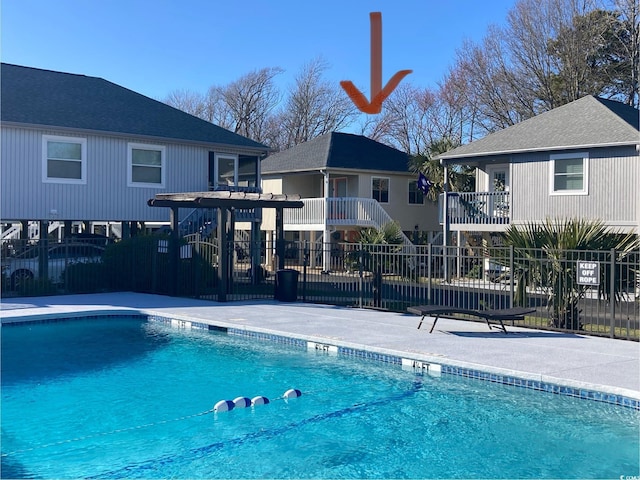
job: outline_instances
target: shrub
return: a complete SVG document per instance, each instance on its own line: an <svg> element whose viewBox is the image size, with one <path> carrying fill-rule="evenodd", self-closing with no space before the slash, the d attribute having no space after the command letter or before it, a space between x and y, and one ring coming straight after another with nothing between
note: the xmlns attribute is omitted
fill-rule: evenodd
<svg viewBox="0 0 640 480"><path fill-rule="evenodd" d="M108 282L105 273L105 267L103 263L99 262L92 262L88 263L78 263L70 265L66 268L62 275L62 279L67 289L70 293L92 293L106 290L108 286Z"/></svg>
<svg viewBox="0 0 640 480"><path fill-rule="evenodd" d="M482 277L482 272L483 270L481 265L477 264L476 263L469 271L466 276L469 278L476 279L481 279Z"/></svg>
<svg viewBox="0 0 640 480"><path fill-rule="evenodd" d="M130 238L107 247L104 257L105 272L109 287L114 290L148 293L187 295L198 295L215 287L217 278L217 270L211 263L205 260L201 254L192 249L190 258L179 258L176 266L172 265L171 253L174 248L179 248L187 243L182 239L178 239L175 246L176 240L166 235L149 235Z"/></svg>
<svg viewBox="0 0 640 480"><path fill-rule="evenodd" d="M17 292L19 296L32 296L49 295L57 293L57 286L49 279L23 279L17 287Z"/></svg>

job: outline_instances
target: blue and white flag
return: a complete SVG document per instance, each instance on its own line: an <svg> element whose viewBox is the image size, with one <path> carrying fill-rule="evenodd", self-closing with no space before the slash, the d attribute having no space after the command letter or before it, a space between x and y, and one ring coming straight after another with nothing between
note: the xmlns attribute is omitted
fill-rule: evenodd
<svg viewBox="0 0 640 480"><path fill-rule="evenodd" d="M418 189L423 192L424 195L428 194L429 189L433 186L433 185L422 172L420 172L417 184Z"/></svg>

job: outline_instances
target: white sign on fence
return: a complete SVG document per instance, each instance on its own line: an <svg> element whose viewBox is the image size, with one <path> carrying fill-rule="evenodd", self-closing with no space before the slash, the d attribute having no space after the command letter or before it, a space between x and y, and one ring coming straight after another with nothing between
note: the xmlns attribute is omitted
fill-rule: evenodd
<svg viewBox="0 0 640 480"><path fill-rule="evenodd" d="M584 285L597 286L600 282L599 263L591 261L577 261L577 284Z"/></svg>

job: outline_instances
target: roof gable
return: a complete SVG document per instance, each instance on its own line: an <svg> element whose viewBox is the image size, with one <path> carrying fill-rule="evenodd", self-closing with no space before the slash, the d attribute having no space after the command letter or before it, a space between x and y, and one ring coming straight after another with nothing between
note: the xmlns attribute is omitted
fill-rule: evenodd
<svg viewBox="0 0 640 480"><path fill-rule="evenodd" d="M639 143L638 126L639 110L615 101L597 98L590 95L541 114L440 155L439 159L455 161L464 158L523 152L619 145L634 145Z"/></svg>
<svg viewBox="0 0 640 480"><path fill-rule="evenodd" d="M408 172L408 164L409 156L403 152L363 136L337 132L331 132L315 138L307 142L295 146L284 151L272 154L263 160L261 167L263 174L311 171L329 168L341 169L404 172Z"/></svg>
<svg viewBox="0 0 640 480"><path fill-rule="evenodd" d="M1 67L1 120L5 122L56 127L161 138L182 141L229 145L254 149L267 150L264 145L140 94L100 78L45 70L3 63Z"/></svg>

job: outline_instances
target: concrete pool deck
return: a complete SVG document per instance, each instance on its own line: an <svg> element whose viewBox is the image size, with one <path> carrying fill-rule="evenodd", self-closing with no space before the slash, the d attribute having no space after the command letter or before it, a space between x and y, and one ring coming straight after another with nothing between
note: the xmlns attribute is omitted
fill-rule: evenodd
<svg viewBox="0 0 640 480"><path fill-rule="evenodd" d="M221 303L210 301L132 293L97 294L3 299L0 305L0 319L3 324L29 321L35 319L120 313L142 313L230 328L295 338L325 344L352 348L444 365L469 369L640 399L640 344L636 342L507 326L510 334L488 328L486 323L440 319L433 333L428 333L432 320L426 319L421 330L416 330L420 316L362 309L300 303L283 303L266 300Z"/></svg>

